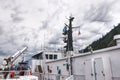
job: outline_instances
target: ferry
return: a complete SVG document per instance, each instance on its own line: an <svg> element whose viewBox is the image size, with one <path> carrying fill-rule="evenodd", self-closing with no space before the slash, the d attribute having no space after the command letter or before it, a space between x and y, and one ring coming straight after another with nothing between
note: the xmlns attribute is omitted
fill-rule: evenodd
<svg viewBox="0 0 120 80"><path fill-rule="evenodd" d="M120 80L120 34L114 35L113 39L116 43L116 45L114 46L101 49L93 51L91 47L89 52L83 53L75 52L73 51L72 42L71 30L67 32L64 30L67 34L68 39L70 39L67 44L68 44L67 52L65 57L61 56L61 58L57 58L51 57L55 54L58 56L64 53L58 53L58 54L53 52L51 53L43 51L33 56L33 58L31 62L32 68L32 73L37 76L38 76L39 80ZM69 27L73 24L71 23L74 18L72 17L70 17L69 22ZM45 57L40 57L43 56ZM70 27L69 29L71 29ZM50 60L47 60L48 59Z"/></svg>
<svg viewBox="0 0 120 80"><path fill-rule="evenodd" d="M60 58L52 60L45 61L41 59L37 59L34 55L34 59L32 60L32 64L31 64L33 69L32 70L33 74L39 77L39 80L120 80L120 35L116 35L115 34L114 39L117 43L117 45L112 47L102 49L94 51L91 54L91 51L86 53L74 53L74 55L68 57ZM45 53L43 52L42 52L38 54ZM39 57L38 55L37 57Z"/></svg>

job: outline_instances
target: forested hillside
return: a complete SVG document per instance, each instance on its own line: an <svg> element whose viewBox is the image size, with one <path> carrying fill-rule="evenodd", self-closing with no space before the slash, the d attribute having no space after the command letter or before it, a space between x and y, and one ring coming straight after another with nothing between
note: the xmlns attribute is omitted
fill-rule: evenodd
<svg viewBox="0 0 120 80"><path fill-rule="evenodd" d="M120 24L117 25L119 26L115 26L114 29L111 30L111 31L101 38L99 40L95 41L91 44L85 49L82 51L86 52L90 51L89 48L91 46L93 50L96 50L108 47L115 46L116 44L115 40L113 39L114 37L114 35L120 34Z"/></svg>

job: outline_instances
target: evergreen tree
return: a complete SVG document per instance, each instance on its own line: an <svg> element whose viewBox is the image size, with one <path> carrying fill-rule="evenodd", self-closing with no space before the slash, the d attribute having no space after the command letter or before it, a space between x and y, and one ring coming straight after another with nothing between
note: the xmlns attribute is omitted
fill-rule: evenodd
<svg viewBox="0 0 120 80"><path fill-rule="evenodd" d="M95 50L106 48L109 47L117 45L116 44L116 43L113 38L114 38L115 35L120 34L120 24L117 25L119 26L113 27L115 28L111 30L111 31L101 38L99 40L95 41L83 50L85 51L83 52L88 52L90 50L88 49L90 45L94 51Z"/></svg>

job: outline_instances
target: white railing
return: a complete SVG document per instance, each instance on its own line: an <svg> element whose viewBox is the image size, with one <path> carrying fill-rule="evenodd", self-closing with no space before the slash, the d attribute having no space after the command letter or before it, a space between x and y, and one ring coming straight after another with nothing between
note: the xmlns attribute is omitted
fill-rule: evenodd
<svg viewBox="0 0 120 80"><path fill-rule="evenodd" d="M45 74L36 72L34 73L33 74L33 75L38 76L39 80L67 80L65 79L69 76L67 75L54 74L47 73Z"/></svg>
<svg viewBox="0 0 120 80"><path fill-rule="evenodd" d="M12 70L8 71L0 71L0 80L3 79L1 80L6 79L13 79L14 80L20 77L20 76L24 76L31 75L30 72L30 70Z"/></svg>
<svg viewBox="0 0 120 80"><path fill-rule="evenodd" d="M112 77L112 80L120 80L120 77Z"/></svg>
<svg viewBox="0 0 120 80"><path fill-rule="evenodd" d="M74 76L72 75L65 80L74 80Z"/></svg>
<svg viewBox="0 0 120 80"><path fill-rule="evenodd" d="M72 75L65 80L85 80L85 75Z"/></svg>
<svg viewBox="0 0 120 80"><path fill-rule="evenodd" d="M38 76L38 80L85 80L85 75L73 75L69 77L69 75L65 75L55 74L47 73L43 74L43 73L36 72L34 73L33 74L33 75Z"/></svg>

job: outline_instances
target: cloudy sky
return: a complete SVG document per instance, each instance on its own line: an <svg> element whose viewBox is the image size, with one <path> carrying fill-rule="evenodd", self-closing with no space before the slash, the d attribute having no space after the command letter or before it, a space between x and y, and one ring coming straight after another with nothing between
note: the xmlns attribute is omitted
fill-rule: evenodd
<svg viewBox="0 0 120 80"><path fill-rule="evenodd" d="M74 48L77 49L81 49L88 45L94 41L100 38L108 32L116 25L120 22L120 10L119 3L120 5L120 0L0 0L0 56L6 56L14 54L17 50L21 49L26 45L28 46L28 50L27 52L28 54L35 53L41 50L45 47L45 48L50 49L57 48L55 49L61 48L64 44L61 37L63 36L62 34L62 30L64 26L64 23L68 24L68 19L70 15L74 16L75 18L73 22L73 27L80 26L80 28L77 28L73 29L73 40ZM79 36L78 33L80 29L81 34Z"/></svg>

